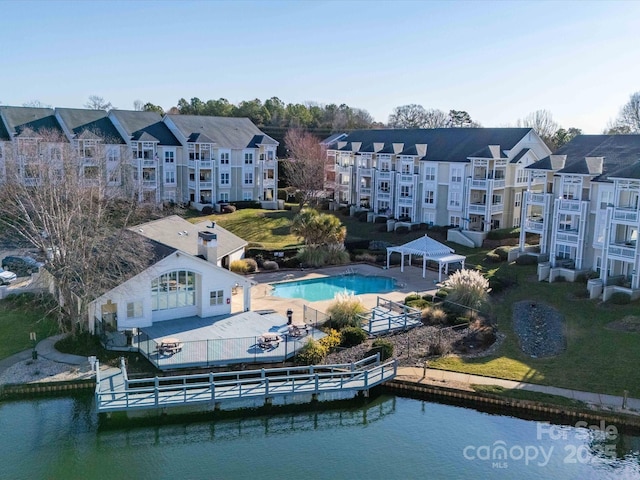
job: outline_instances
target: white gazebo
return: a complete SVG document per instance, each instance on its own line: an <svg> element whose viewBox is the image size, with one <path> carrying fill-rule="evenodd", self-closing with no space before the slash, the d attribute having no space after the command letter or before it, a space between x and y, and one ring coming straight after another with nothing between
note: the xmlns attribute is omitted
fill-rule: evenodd
<svg viewBox="0 0 640 480"><path fill-rule="evenodd" d="M455 254L453 249L429 237L425 233L425 236L412 241L400 246L395 246L387 247L387 260L386 265L389 269L389 262L391 253L396 252L401 253L401 272L404 272L404 263L405 255L409 255L409 264L411 264L412 255L423 257L423 278L426 278L426 264L428 260L437 261L439 265L439 273L438 282L442 281L443 266L444 268L444 273L448 275L448 268L451 263L460 263L464 269L465 256Z"/></svg>

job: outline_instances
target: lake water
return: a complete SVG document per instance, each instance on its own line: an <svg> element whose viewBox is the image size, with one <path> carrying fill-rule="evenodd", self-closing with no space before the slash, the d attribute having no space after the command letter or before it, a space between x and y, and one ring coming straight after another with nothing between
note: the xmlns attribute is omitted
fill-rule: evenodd
<svg viewBox="0 0 640 480"><path fill-rule="evenodd" d="M504 416L493 415L469 409L398 397L382 396L363 406L342 409L217 421L189 421L159 426L142 426L105 429L99 426L91 398L62 398L0 403L0 479L180 479L352 479L483 479L487 478L532 479L640 479L639 447L640 438L622 434L615 425L601 424L595 429L556 426Z"/></svg>

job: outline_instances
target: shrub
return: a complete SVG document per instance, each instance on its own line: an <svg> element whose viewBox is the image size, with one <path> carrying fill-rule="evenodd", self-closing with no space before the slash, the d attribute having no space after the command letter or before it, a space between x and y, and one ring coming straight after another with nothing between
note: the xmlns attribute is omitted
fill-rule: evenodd
<svg viewBox="0 0 640 480"><path fill-rule="evenodd" d="M622 305L629 304L631 300L630 295L624 292L614 292L611 296L608 301L613 304Z"/></svg>
<svg viewBox="0 0 640 480"><path fill-rule="evenodd" d="M249 272L249 266L246 261L247 260L236 260L230 263L230 270L235 273L238 273L245 274Z"/></svg>
<svg viewBox="0 0 640 480"><path fill-rule="evenodd" d="M533 265L537 264L537 257L532 255L521 255L516 259L515 263L519 265Z"/></svg>
<svg viewBox="0 0 640 480"><path fill-rule="evenodd" d="M376 339L371 346L373 347L369 354L374 354L380 352L380 356L382 361L386 360L393 357L394 345L389 341L385 339Z"/></svg>
<svg viewBox="0 0 640 480"><path fill-rule="evenodd" d="M409 227L402 225L395 229L395 233L400 234L405 234L409 233L410 229Z"/></svg>
<svg viewBox="0 0 640 480"><path fill-rule="evenodd" d="M327 335L318 341L323 345L326 346L329 350L336 347L340 345L342 340L342 337L340 332L334 329L330 329L327 333Z"/></svg>
<svg viewBox="0 0 640 480"><path fill-rule="evenodd" d="M499 276L495 275L489 279L489 286L491 290L491 294L494 295L499 293L512 286L516 284L515 279L504 276Z"/></svg>
<svg viewBox="0 0 640 480"><path fill-rule="evenodd" d="M286 189L282 188L279 188L277 192L277 196L278 200L280 200L287 201L288 197Z"/></svg>
<svg viewBox="0 0 640 480"><path fill-rule="evenodd" d="M486 261L490 263L500 263L502 260L500 256L496 253L492 252L488 252L486 256Z"/></svg>
<svg viewBox="0 0 640 480"><path fill-rule="evenodd" d="M447 313L439 307L428 307L422 310L422 316L423 322L434 325L443 325L447 323L448 319Z"/></svg>
<svg viewBox="0 0 640 480"><path fill-rule="evenodd" d="M357 220L361 222L366 222L367 220L367 216L368 212L366 211L358 211L360 212L356 212L355 215L354 215Z"/></svg>
<svg viewBox="0 0 640 480"><path fill-rule="evenodd" d="M328 348L320 342L310 338L307 342L298 352L296 356L296 363L303 365L313 365L321 363L328 353Z"/></svg>
<svg viewBox="0 0 640 480"><path fill-rule="evenodd" d="M262 265L262 269L268 271L278 270L279 266L277 262L269 260L265 260Z"/></svg>
<svg viewBox="0 0 640 480"><path fill-rule="evenodd" d="M448 295L448 291L443 289L441 289L436 292L435 296L441 299L446 299Z"/></svg>
<svg viewBox="0 0 640 480"><path fill-rule="evenodd" d="M377 250L386 251L387 247L391 246L391 243L389 242L377 240L374 240L369 242L368 247L369 250Z"/></svg>
<svg viewBox="0 0 640 480"><path fill-rule="evenodd" d="M375 255L368 253L362 253L355 256L355 260L360 262L375 263L376 263L377 258Z"/></svg>
<svg viewBox="0 0 640 480"><path fill-rule="evenodd" d="M367 339L367 335L366 331L359 327L345 327L341 332L342 342L341 340L341 345L345 347L352 347L358 345L362 343Z"/></svg>
<svg viewBox="0 0 640 480"><path fill-rule="evenodd" d="M404 303L407 304L412 301L421 299L420 295L418 294L411 294L407 296L406 296L404 300Z"/></svg>
<svg viewBox="0 0 640 480"><path fill-rule="evenodd" d="M518 238L520 234L520 228L508 228L504 229L491 230L487 233L487 238L491 240L502 240L508 238Z"/></svg>
<svg viewBox="0 0 640 480"><path fill-rule="evenodd" d="M301 249L296 256L296 259L302 264L313 267L318 267L326 265L326 253L324 249L318 248L306 247Z"/></svg>
<svg viewBox="0 0 640 480"><path fill-rule="evenodd" d="M247 269L248 273L252 273L256 271L258 267L257 261L252 258L245 258L244 261L247 266Z"/></svg>
<svg viewBox="0 0 640 480"><path fill-rule="evenodd" d="M424 299L420 298L405 302L407 306L418 309L422 309L430 305L430 302Z"/></svg>
<svg viewBox="0 0 640 480"><path fill-rule="evenodd" d="M290 257L282 260L281 264L282 263L283 267L288 268L297 268L300 266L300 262L298 258L296 257Z"/></svg>
<svg viewBox="0 0 640 480"><path fill-rule="evenodd" d="M233 213L236 211L236 207L232 205L226 205L221 208L221 212L224 213Z"/></svg>
<svg viewBox="0 0 640 480"><path fill-rule="evenodd" d="M511 250L510 248L505 246L503 246L496 248L493 252L498 255L502 261L506 261L508 258L509 251Z"/></svg>
<svg viewBox="0 0 640 480"><path fill-rule="evenodd" d="M379 217L375 217L374 223L379 224L385 224L386 226L387 221L387 217L381 216L377 216Z"/></svg>
<svg viewBox="0 0 640 480"><path fill-rule="evenodd" d="M447 300L454 303L475 309L479 309L488 301L489 281L479 272L475 270L464 269L457 271L449 277L449 279L445 282L445 286L449 293Z"/></svg>
<svg viewBox="0 0 640 480"><path fill-rule="evenodd" d="M236 209L260 209L262 204L258 201L254 200L247 200L245 201L239 201L233 202L232 206L235 206Z"/></svg>
<svg viewBox="0 0 640 480"><path fill-rule="evenodd" d="M323 247L325 249L326 253L325 261L327 265L342 265L350 262L350 256L349 254L342 245L333 244Z"/></svg>
<svg viewBox="0 0 640 480"><path fill-rule="evenodd" d="M210 215L214 213L214 208L208 205L202 208L201 213L204 215Z"/></svg>
<svg viewBox="0 0 640 480"><path fill-rule="evenodd" d="M351 294L344 294L340 293L336 295L334 302L327 308L327 312L330 316L333 325L340 329L349 326L360 326L361 319L357 315L364 313L366 310L360 299Z"/></svg>

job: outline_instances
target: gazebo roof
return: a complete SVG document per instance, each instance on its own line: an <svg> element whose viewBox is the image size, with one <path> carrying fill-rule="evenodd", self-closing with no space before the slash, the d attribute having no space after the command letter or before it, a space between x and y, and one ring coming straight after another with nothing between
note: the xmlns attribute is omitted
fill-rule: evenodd
<svg viewBox="0 0 640 480"><path fill-rule="evenodd" d="M409 254L434 258L445 257L450 255L455 252L453 249L429 237L426 233L423 237L416 239L403 245L387 247L387 252L398 252L404 254Z"/></svg>

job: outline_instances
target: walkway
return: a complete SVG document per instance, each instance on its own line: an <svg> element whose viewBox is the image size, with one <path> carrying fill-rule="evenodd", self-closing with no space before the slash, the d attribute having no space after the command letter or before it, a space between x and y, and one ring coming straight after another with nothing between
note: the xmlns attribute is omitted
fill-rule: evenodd
<svg viewBox="0 0 640 480"><path fill-rule="evenodd" d="M493 385L502 387L506 389L518 389L560 396L605 408L628 413L635 412L640 413L640 399L627 397L626 409L622 408L624 397L573 390L556 387L534 384L496 378L428 368L425 370L421 367L398 367L397 379L414 381L414 382L471 390L471 385Z"/></svg>

